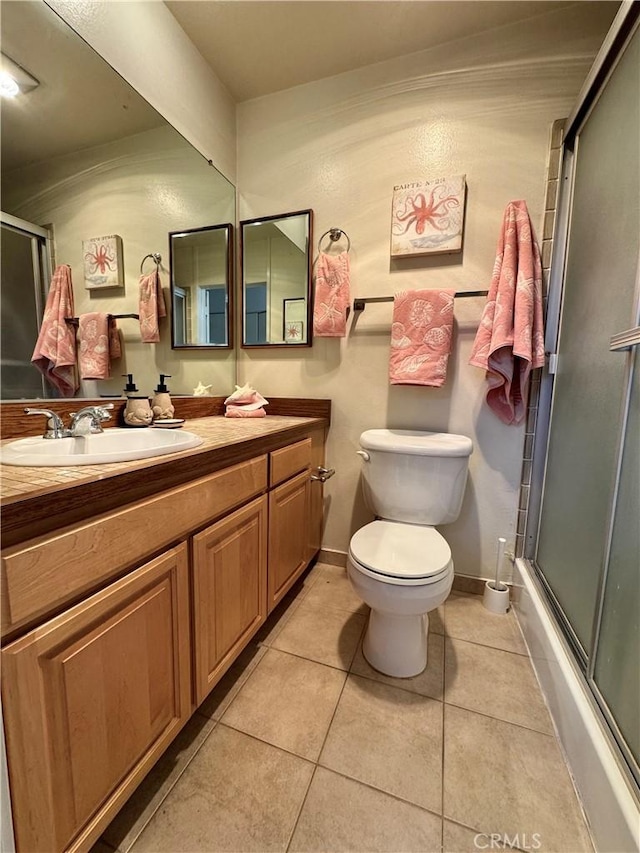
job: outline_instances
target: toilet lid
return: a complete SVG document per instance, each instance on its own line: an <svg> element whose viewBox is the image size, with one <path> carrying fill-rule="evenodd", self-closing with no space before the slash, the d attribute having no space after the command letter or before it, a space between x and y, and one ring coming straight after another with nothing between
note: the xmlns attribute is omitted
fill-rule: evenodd
<svg viewBox="0 0 640 853"><path fill-rule="evenodd" d="M390 577L418 579L423 578L432 580L447 569L451 560L451 551L446 541L435 528L387 521L374 521L357 531L351 539L350 551L355 560L371 571Z"/></svg>

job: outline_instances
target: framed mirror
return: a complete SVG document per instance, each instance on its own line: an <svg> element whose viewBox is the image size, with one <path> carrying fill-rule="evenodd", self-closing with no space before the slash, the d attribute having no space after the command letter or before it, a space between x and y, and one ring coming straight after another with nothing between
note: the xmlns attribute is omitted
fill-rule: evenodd
<svg viewBox="0 0 640 853"><path fill-rule="evenodd" d="M273 346L312 346L312 304L311 281L312 210L302 211L240 222L241 234L242 339L242 348Z"/></svg>
<svg viewBox="0 0 640 853"><path fill-rule="evenodd" d="M232 334L233 318L232 225L224 224L169 233L170 261L170 283L172 311L172 349L229 348L233 347Z"/></svg>

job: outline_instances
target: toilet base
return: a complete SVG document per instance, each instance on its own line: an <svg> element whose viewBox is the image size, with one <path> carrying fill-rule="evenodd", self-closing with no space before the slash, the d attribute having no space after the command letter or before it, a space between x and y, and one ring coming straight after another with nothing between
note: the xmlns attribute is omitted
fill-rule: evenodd
<svg viewBox="0 0 640 853"><path fill-rule="evenodd" d="M426 668L428 648L428 614L397 615L371 609L369 621L363 643L363 653L365 658L373 668L386 675L401 678L408 678L418 675Z"/></svg>

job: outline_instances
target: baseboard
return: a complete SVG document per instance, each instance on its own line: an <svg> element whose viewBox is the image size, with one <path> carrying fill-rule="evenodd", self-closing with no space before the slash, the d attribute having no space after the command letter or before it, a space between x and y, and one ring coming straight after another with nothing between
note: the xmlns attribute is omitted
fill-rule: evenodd
<svg viewBox="0 0 640 853"><path fill-rule="evenodd" d="M346 567L347 561L347 553L330 549L321 549L318 555L317 562L323 563L336 566Z"/></svg>

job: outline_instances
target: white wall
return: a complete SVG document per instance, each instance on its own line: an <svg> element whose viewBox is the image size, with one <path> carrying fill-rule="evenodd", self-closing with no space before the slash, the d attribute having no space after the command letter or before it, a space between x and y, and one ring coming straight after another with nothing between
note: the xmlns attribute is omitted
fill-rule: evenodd
<svg viewBox="0 0 640 853"><path fill-rule="evenodd" d="M535 228L541 233L550 122L567 114L608 26L583 3L540 18L534 30L529 21L240 104L238 108L238 178L241 219L313 207L316 238L333 225L344 229L351 238L352 296L392 295L396 290L425 287L486 288L489 282L503 210L510 200L526 198ZM327 458L338 474L327 485L329 508L323 547L346 551L351 532L370 518L359 492L358 436L364 429L383 426L445 430L469 435L474 441L469 483L460 519L444 531L452 549L457 572L484 577L493 571L497 536L504 535L513 545L524 430L502 425L486 407L484 374L466 364L484 302L481 298L456 300L454 341L447 382L443 389L389 386L387 378L391 313L390 304L370 305L362 316L351 321L347 339L316 339L310 351L240 351L239 382L251 381L263 395L330 397L334 403ZM468 198L463 254L392 262L388 256L392 187L400 182L459 173L467 174Z"/></svg>
<svg viewBox="0 0 640 853"><path fill-rule="evenodd" d="M48 4L151 104L155 109L230 180L235 183L236 167L235 102L230 94L181 28L166 6L159 0L148 2L101 0L45 0Z"/></svg>
<svg viewBox="0 0 640 853"><path fill-rule="evenodd" d="M56 264L69 263L72 268L76 315L93 311L123 314L138 312L140 262L145 255L158 251L163 257L162 278L167 308L170 312L168 232L234 221L235 189L171 128L164 127L13 171L3 183L3 207L12 214L29 221L53 225ZM171 349L170 317L160 321L160 343L142 344L138 322L128 318L118 322L124 341L123 358L114 364L113 379L82 386L81 395L116 394L124 387L120 374L133 372L140 391L151 395L160 372L172 375L169 386L173 393L190 394L199 381L213 385L212 393L225 395L233 391L235 379L235 352L227 350L183 351ZM115 233L123 238L125 287L90 291L84 287L82 241ZM153 262L147 259L145 272L153 271Z"/></svg>

